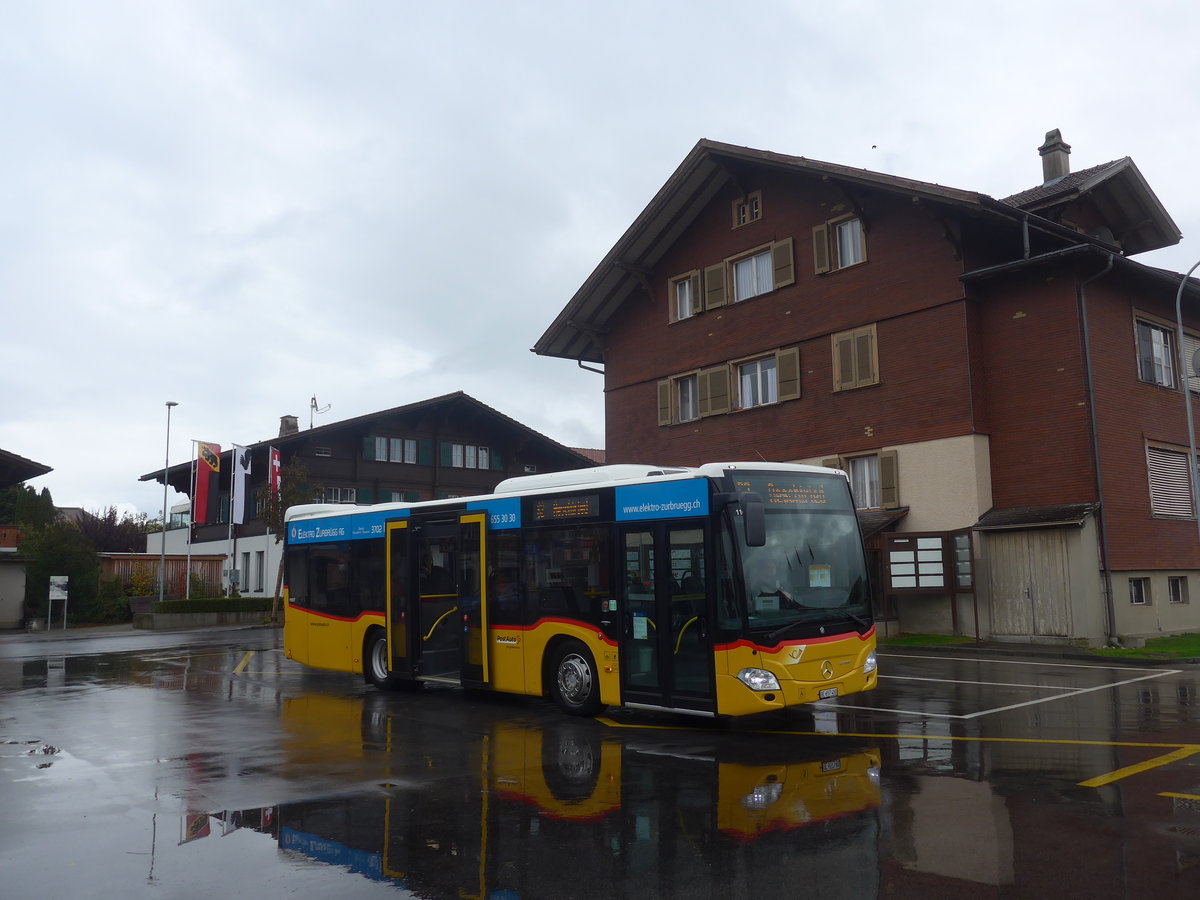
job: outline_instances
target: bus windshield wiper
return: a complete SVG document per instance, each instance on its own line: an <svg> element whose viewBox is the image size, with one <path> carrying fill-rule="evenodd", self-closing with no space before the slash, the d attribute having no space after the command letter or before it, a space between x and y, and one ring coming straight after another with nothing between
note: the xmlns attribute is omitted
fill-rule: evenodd
<svg viewBox="0 0 1200 900"><path fill-rule="evenodd" d="M843 614L855 623L865 632L870 627L870 623L865 619L851 612L847 611Z"/></svg>
<svg viewBox="0 0 1200 900"><path fill-rule="evenodd" d="M767 634L767 641L773 641L796 626L802 624L806 624L806 620L802 619L797 619L783 625Z"/></svg>

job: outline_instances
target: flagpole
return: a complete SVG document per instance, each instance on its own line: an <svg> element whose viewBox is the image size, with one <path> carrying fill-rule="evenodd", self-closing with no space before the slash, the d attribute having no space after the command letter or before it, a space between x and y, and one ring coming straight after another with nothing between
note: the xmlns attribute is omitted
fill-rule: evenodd
<svg viewBox="0 0 1200 900"><path fill-rule="evenodd" d="M236 560L234 556L233 541L233 487L235 475L233 468L235 463L236 450L231 448L230 482L228 536L228 555L229 563L227 568L229 572L227 592L226 596L232 596L233 588L233 572L236 568Z"/></svg>
<svg viewBox="0 0 1200 900"><path fill-rule="evenodd" d="M196 460L197 456L196 447L198 442L192 438L190 470L187 545L187 569L185 583L185 598L190 600L190 594L192 567L192 538L194 526Z"/></svg>

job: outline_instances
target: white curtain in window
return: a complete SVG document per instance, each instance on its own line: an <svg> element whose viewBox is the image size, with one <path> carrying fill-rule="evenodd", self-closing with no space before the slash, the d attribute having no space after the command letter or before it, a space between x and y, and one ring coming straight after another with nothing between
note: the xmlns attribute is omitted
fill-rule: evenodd
<svg viewBox="0 0 1200 900"><path fill-rule="evenodd" d="M860 509L880 508L881 504L879 480L879 458L873 455L864 457L857 457L849 459L849 472L852 492L856 507Z"/></svg>

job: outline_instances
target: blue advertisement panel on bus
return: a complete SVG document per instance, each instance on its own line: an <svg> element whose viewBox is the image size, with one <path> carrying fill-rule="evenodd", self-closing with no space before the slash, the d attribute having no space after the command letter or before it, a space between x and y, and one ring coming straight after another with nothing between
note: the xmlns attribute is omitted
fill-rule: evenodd
<svg viewBox="0 0 1200 900"><path fill-rule="evenodd" d="M657 482L616 487L616 521L624 521L681 518L707 515L709 508L708 488L709 482L705 479L691 479L682 481Z"/></svg>
<svg viewBox="0 0 1200 900"><path fill-rule="evenodd" d="M313 519L292 521L288 526L288 544L293 545L345 540L359 540L385 537L386 521L409 517L408 509L390 509Z"/></svg>

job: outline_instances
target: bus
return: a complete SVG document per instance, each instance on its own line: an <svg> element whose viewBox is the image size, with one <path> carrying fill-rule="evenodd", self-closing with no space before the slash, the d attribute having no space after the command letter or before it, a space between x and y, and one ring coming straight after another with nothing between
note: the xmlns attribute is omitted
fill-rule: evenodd
<svg viewBox="0 0 1200 900"><path fill-rule="evenodd" d="M569 715L592 716L609 705L715 717L763 713L873 689L878 677L864 548L845 472L796 464L743 462L660 468L624 464L506 479L487 496L367 506L307 505L290 508L286 516L284 645L287 657L314 668L357 673L384 691L427 682L552 698Z"/></svg>

